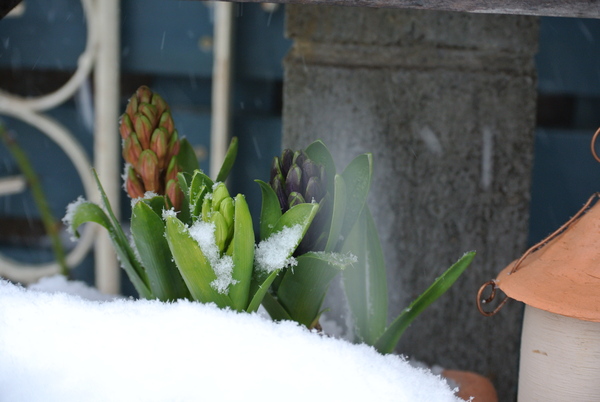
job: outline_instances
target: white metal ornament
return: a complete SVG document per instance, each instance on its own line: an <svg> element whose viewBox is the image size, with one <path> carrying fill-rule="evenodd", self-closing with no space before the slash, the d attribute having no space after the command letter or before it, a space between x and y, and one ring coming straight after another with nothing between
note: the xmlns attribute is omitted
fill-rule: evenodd
<svg viewBox="0 0 600 402"><path fill-rule="evenodd" d="M99 21L94 17L96 3L92 0L81 0L87 26L87 37L85 50L79 57L76 71L64 85L54 92L37 97L27 98L11 94L0 90L0 115L10 116L21 120L35 127L54 141L65 153L73 163L78 174L83 184L86 197L91 200L97 200L98 196L93 177L90 171L91 162L81 145L64 126L41 112L58 106L73 96L89 76L95 61L99 39ZM44 276L58 273L61 269L56 262L40 264L29 264L12 260L0 254L0 276L24 283L31 283ZM97 228L93 225L87 225L78 244L66 257L68 266L74 266L81 262L92 246L96 236ZM102 165L103 160L96 160L97 165Z"/></svg>

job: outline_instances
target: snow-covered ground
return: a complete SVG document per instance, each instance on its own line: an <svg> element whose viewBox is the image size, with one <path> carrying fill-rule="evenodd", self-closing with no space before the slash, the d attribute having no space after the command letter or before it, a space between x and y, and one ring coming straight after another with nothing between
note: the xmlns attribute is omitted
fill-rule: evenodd
<svg viewBox="0 0 600 402"><path fill-rule="evenodd" d="M242 314L192 302L163 303L155 301L120 299L98 302L106 297L80 283L68 283L60 278L53 278L28 290L0 280L0 401L62 401L304 401L436 401L459 401L445 381L427 370L415 368L398 356L382 356L366 345L357 345L311 332L291 322L274 323L257 314Z"/></svg>

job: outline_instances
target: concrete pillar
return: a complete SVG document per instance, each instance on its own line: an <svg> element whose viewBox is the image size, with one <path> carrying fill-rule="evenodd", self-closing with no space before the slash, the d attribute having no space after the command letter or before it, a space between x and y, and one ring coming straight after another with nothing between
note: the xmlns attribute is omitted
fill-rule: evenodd
<svg viewBox="0 0 600 402"><path fill-rule="evenodd" d="M403 337L397 351L431 365L436 364L446 368L471 370L492 378L502 401L514 400L516 393L521 315L519 303L511 303L496 317L484 318L476 311L475 298L478 287L526 250L530 178L535 120L536 79L533 58L537 45L537 18L407 10L288 5L287 34L295 43L285 62L283 143L286 147L303 148L317 138L325 140L341 170L354 156L367 151L373 152L375 170L370 203L382 241L387 265L391 317L396 315L464 252L475 249L478 254L472 266L448 293L420 316ZM333 289L334 296L326 301L333 309L329 317L344 322L345 308L334 300L337 289Z"/></svg>

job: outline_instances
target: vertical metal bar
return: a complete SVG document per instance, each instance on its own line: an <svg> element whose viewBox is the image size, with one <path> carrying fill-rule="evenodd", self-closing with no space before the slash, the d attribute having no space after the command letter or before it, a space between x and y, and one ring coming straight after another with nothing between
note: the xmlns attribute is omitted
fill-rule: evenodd
<svg viewBox="0 0 600 402"><path fill-rule="evenodd" d="M211 140L210 157L210 177L216 178L226 153L231 123L231 87L232 67L233 3L218 1L214 3L215 18L214 23L214 39L212 97Z"/></svg>
<svg viewBox="0 0 600 402"><path fill-rule="evenodd" d="M120 0L96 0L96 16L102 29L98 44L98 55L95 67L95 91L96 115L94 143L94 164L105 191L117 218L120 216L119 199L120 192L119 155L119 135L117 129L118 125L120 90L119 82L120 72ZM108 236L105 232L101 232L97 240L95 250L95 276L96 286L101 292L116 294L120 292L120 272L114 251Z"/></svg>

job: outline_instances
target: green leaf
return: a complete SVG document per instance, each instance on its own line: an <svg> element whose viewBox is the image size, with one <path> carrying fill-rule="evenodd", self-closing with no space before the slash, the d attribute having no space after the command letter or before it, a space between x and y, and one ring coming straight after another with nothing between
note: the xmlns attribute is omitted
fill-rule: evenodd
<svg viewBox="0 0 600 402"><path fill-rule="evenodd" d="M287 312L283 307L278 301L276 297L271 294L270 292L266 292L263 299L262 304L265 308L273 320L278 321L286 320L293 321L293 320Z"/></svg>
<svg viewBox="0 0 600 402"><path fill-rule="evenodd" d="M344 180L341 176L336 174L334 180L334 185L335 189L333 193L333 207L327 242L324 250L329 252L334 250L339 241L346 210L346 188Z"/></svg>
<svg viewBox="0 0 600 402"><path fill-rule="evenodd" d="M321 307L331 280L350 262L349 258L344 259L335 254L329 253L318 253L310 252L297 257L298 265L292 269L287 270L279 286L277 293L278 301L292 319L310 328L317 323L322 311Z"/></svg>
<svg viewBox="0 0 600 402"><path fill-rule="evenodd" d="M314 161L320 164L325 168L327 180L327 190L331 193L333 193L334 187L334 177L336 173L335 163L332 156L328 149L325 145L321 140L317 140L308 146L305 151L309 158Z"/></svg>
<svg viewBox="0 0 600 402"><path fill-rule="evenodd" d="M232 301L232 308L239 311L245 310L248 306L249 294L254 262L254 243L255 239L252 220L247 203L243 195L238 194L235 199L234 235L232 241L232 257L234 265L232 276L237 282L230 287L229 295Z"/></svg>
<svg viewBox="0 0 600 402"><path fill-rule="evenodd" d="M177 161L181 172L192 174L195 170L199 169L199 164L194 150L191 144L185 138L179 139L180 145L179 153L177 155Z"/></svg>
<svg viewBox="0 0 600 402"><path fill-rule="evenodd" d="M141 297L146 298L154 298L150 290L147 276L143 268L137 259L130 245L127 237L123 231L119 221L114 214L112 208L95 170L96 169L92 169L93 174L99 190L104 208L112 224L113 230L109 230L109 234L113 242L117 254L122 265ZM137 285L135 281L141 281Z"/></svg>
<svg viewBox="0 0 600 402"><path fill-rule="evenodd" d="M264 279L262 283L257 283L256 281L252 281L250 294L252 295L251 300L246 310L249 313L257 311L275 278L276 278L280 270L275 270L269 275Z"/></svg>
<svg viewBox="0 0 600 402"><path fill-rule="evenodd" d="M94 222L106 228L121 263L128 276L136 289L141 298L154 298L147 284L147 278L145 273L135 258L127 240L120 237L117 231L107 215L99 206L93 203L87 201L77 205L76 209L72 213L71 226L77 237L80 225L87 222Z"/></svg>
<svg viewBox="0 0 600 402"><path fill-rule="evenodd" d="M190 213L194 222L201 212L203 201L207 193L211 193L214 185L214 182L205 174L201 170L196 170L189 186L189 197Z"/></svg>
<svg viewBox="0 0 600 402"><path fill-rule="evenodd" d="M355 321L356 335L361 342L373 345L385 329L387 322L387 289L386 272L383 254L377 231L368 207L365 207L359 218L341 246L341 253L351 253L357 257L357 262L348 267L343 273L345 293Z"/></svg>
<svg viewBox="0 0 600 402"><path fill-rule="evenodd" d="M342 174L346 187L346 211L341 232L341 234L344 238L352 228L360 215L365 204L369 193L371 183L372 171L372 155L368 153L356 157L346 168Z"/></svg>
<svg viewBox="0 0 600 402"><path fill-rule="evenodd" d="M374 345L379 352L384 354L392 352L406 329L418 315L450 288L471 263L475 256L475 252L469 252L465 254L436 280L427 290L411 303L392 323Z"/></svg>
<svg viewBox="0 0 600 402"><path fill-rule="evenodd" d="M262 201L260 221L260 240L263 240L269 237L272 233L275 225L282 215L281 209L278 198L274 190L270 186L270 185L260 180L256 180L254 181L260 185L262 196Z"/></svg>
<svg viewBox="0 0 600 402"><path fill-rule="evenodd" d="M189 173L185 172L179 172L177 176L179 186L184 196L180 208L180 212L177 217L183 222L191 226L192 222L190 213L189 190L189 183L191 183L192 177Z"/></svg>
<svg viewBox="0 0 600 402"><path fill-rule="evenodd" d="M175 217L170 216L166 218L166 238L170 249L180 273L188 288L192 297L196 300L205 303L213 302L218 306L222 308L231 306L231 300L227 295L219 293L211 287L211 283L216 279L216 275L208 260L201 250L199 245L190 235L188 230L184 224Z"/></svg>
<svg viewBox="0 0 600 402"><path fill-rule="evenodd" d="M238 141L237 137L232 137L231 141L224 160L219 172L215 181L218 182L224 182L227 178L231 169L232 168L236 158L238 150Z"/></svg>
<svg viewBox="0 0 600 402"><path fill-rule="evenodd" d="M131 232L142 263L146 269L150 287L154 296L162 301L174 300L182 298L189 298L189 292L174 262L165 235L165 225L160 216L146 202L139 202L133 207L131 221Z"/></svg>
<svg viewBox="0 0 600 402"><path fill-rule="evenodd" d="M302 225L302 237L305 235L310 225L318 210L319 204L315 203L302 203L304 204L299 204L291 208L282 215L276 222L271 230L271 234L277 233L287 227L292 227L296 225Z"/></svg>

